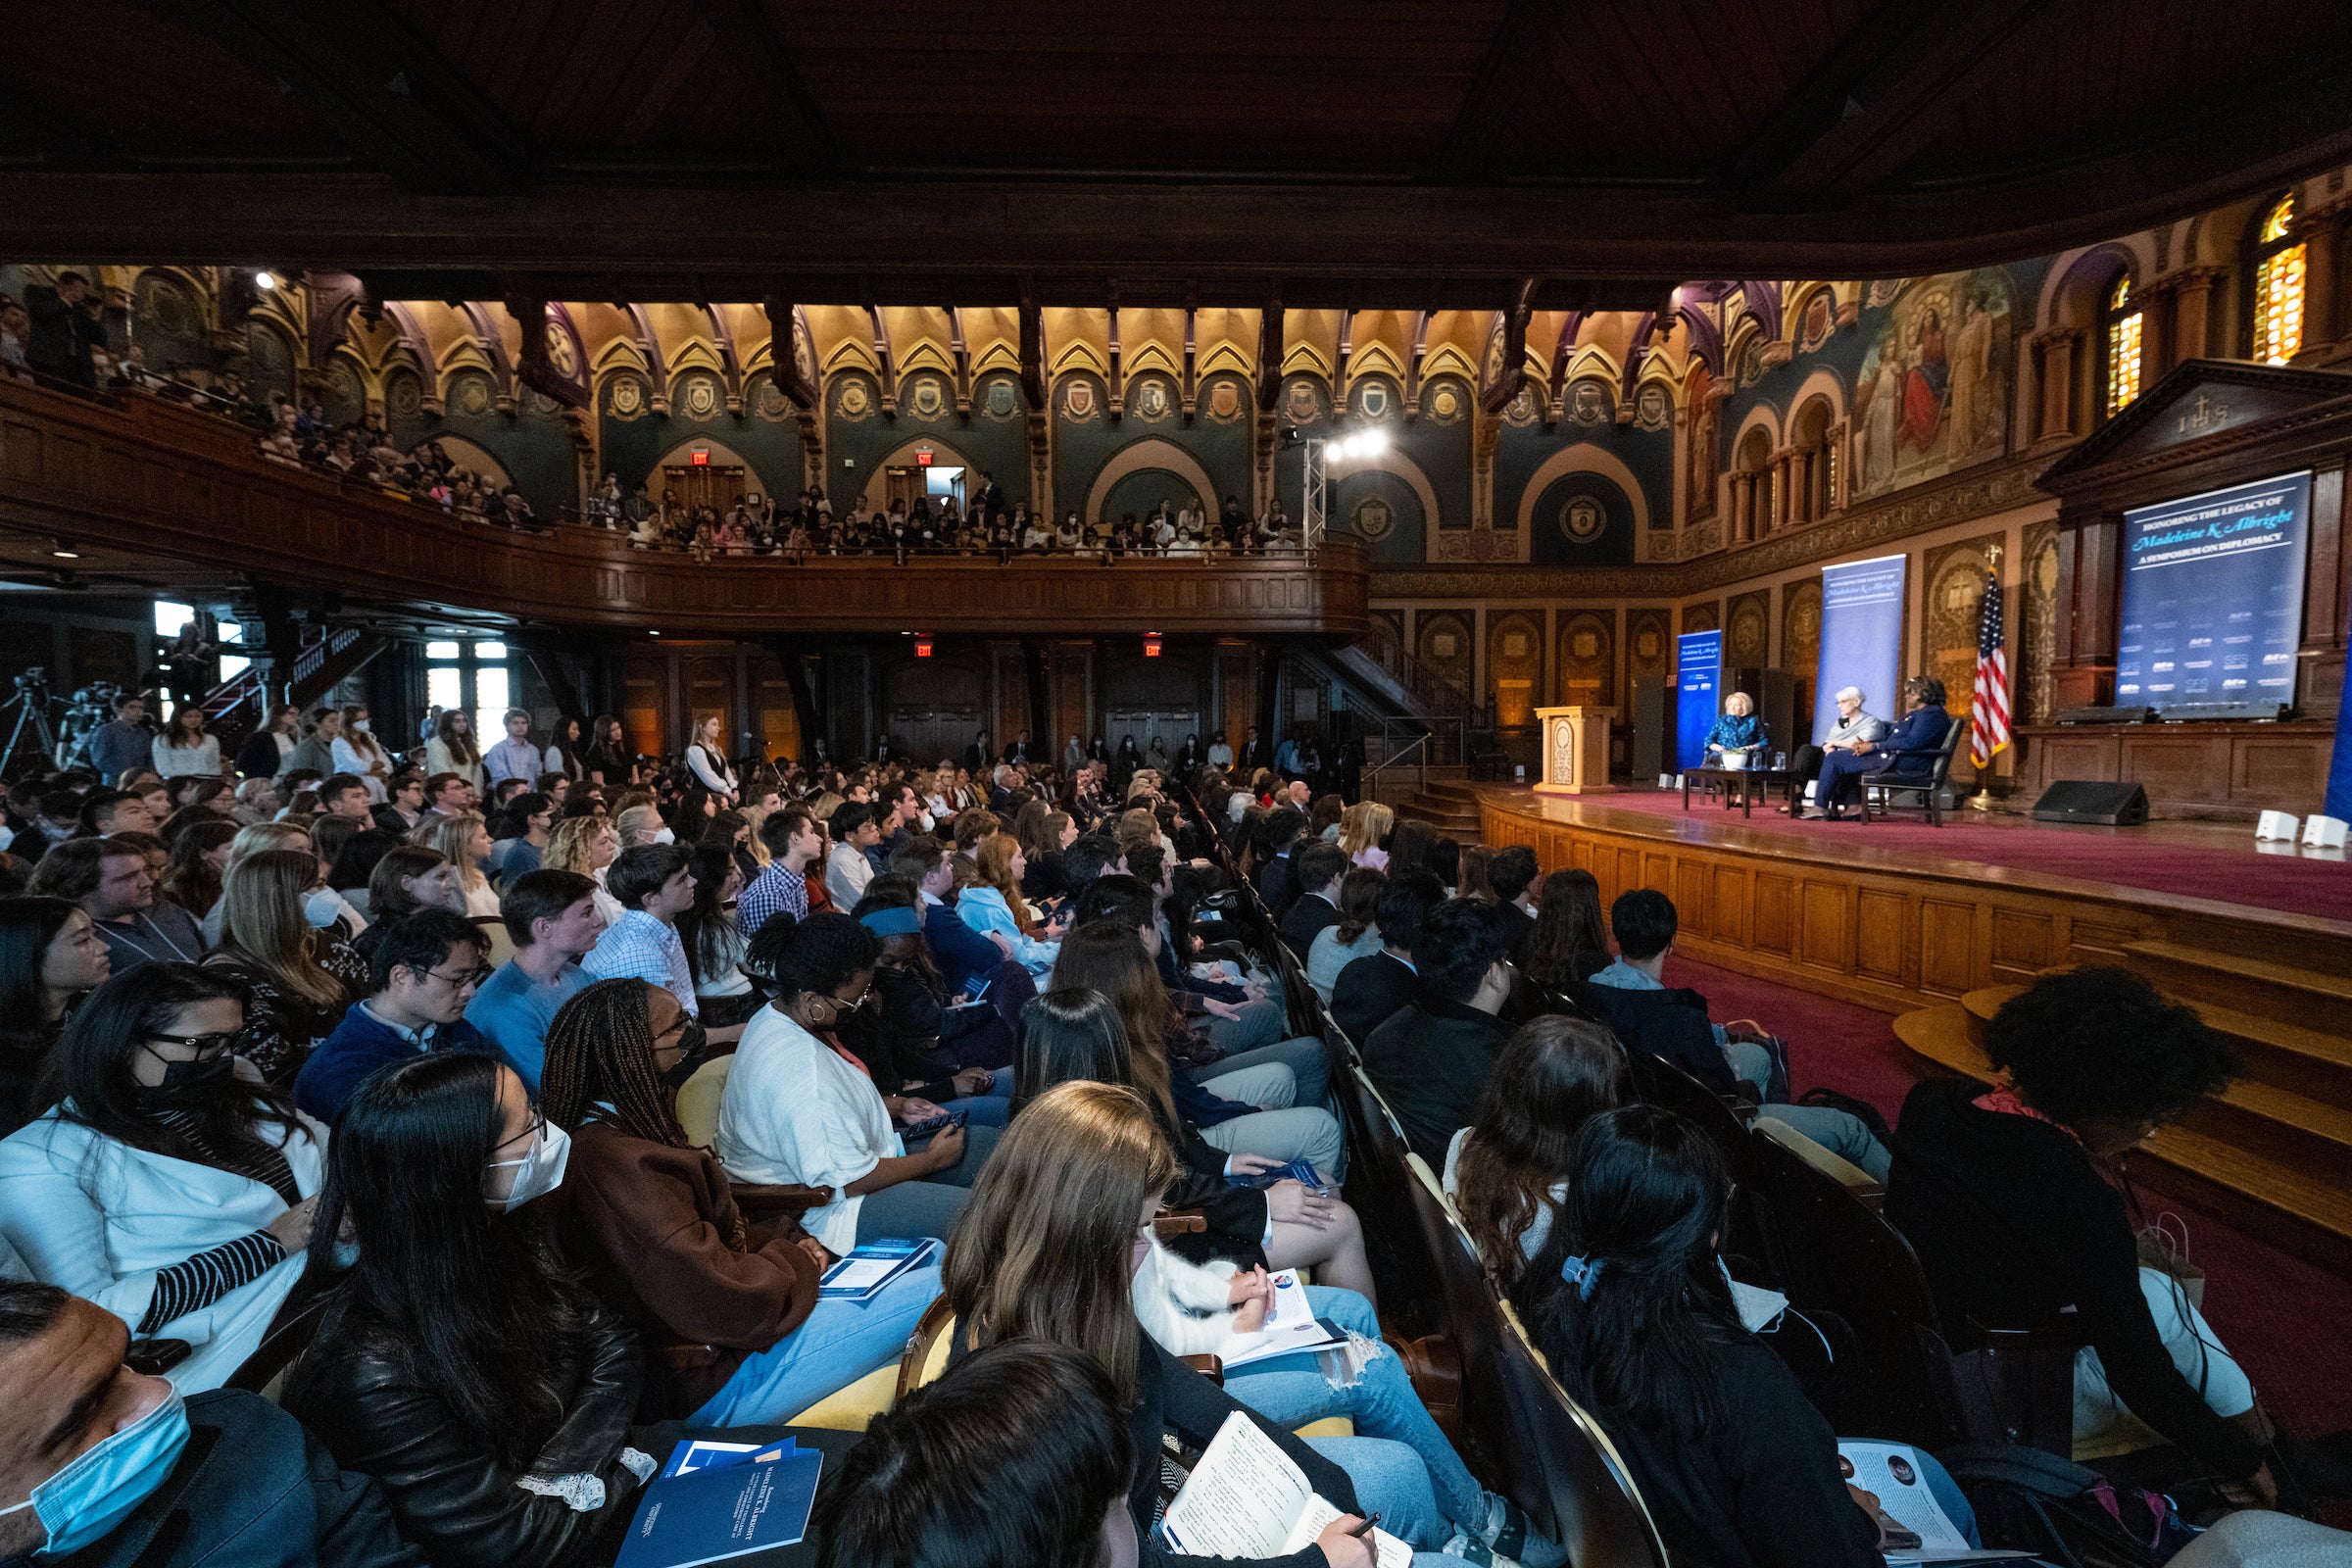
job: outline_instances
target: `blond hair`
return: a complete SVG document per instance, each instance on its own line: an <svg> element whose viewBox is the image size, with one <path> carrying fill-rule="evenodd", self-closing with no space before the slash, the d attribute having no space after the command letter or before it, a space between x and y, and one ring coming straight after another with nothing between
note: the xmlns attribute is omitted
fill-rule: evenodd
<svg viewBox="0 0 2352 1568"><path fill-rule="evenodd" d="M458 870L464 889L469 893L487 884L468 848L474 832L485 827L485 819L481 813L469 810L448 814L422 822L410 833L410 843L436 851Z"/></svg>
<svg viewBox="0 0 2352 1568"><path fill-rule="evenodd" d="M610 824L590 815L564 818L555 825L543 854L544 868L593 875L594 848L599 834L610 829Z"/></svg>
<svg viewBox="0 0 2352 1568"><path fill-rule="evenodd" d="M663 825L659 811L652 805L636 805L623 809L614 821L622 850L633 847L633 841L640 832L657 832Z"/></svg>
<svg viewBox="0 0 2352 1568"><path fill-rule="evenodd" d="M770 811L763 806L755 802L736 808L750 830L747 847L758 865L763 867L770 863L771 855L761 836L760 828Z"/></svg>
<svg viewBox="0 0 2352 1568"><path fill-rule="evenodd" d="M1391 807L1378 801L1364 801L1348 807L1342 813L1339 846L1352 863L1366 849L1376 848L1394 826L1395 814Z"/></svg>
<svg viewBox="0 0 2352 1568"><path fill-rule="evenodd" d="M262 849L231 864L223 878L220 951L263 972L272 981L318 1006L332 1006L348 1000L343 985L323 969L315 956L315 937L304 912L304 899L318 878L317 858L295 850Z"/></svg>
<svg viewBox="0 0 2352 1568"><path fill-rule="evenodd" d="M944 1292L975 1348L1023 1336L1090 1353L1115 1383L1123 1404L1133 1397L1140 1330L1130 1296L1130 1250L1144 1207L1158 1200L1177 1176L1177 1165L1147 1104L1133 1089L1089 1081L1071 1081L1052 1089L1025 1107L1006 1129L980 1173L942 1268Z"/></svg>
<svg viewBox="0 0 2352 1568"><path fill-rule="evenodd" d="M306 824L278 821L249 824L241 829L232 841L222 868L224 884L227 873L247 858L266 851L282 850L296 837L311 842L312 836Z"/></svg>

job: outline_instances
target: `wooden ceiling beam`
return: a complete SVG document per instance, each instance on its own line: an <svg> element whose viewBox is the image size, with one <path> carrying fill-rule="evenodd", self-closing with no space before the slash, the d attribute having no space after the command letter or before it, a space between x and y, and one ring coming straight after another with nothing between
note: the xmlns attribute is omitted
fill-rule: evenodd
<svg viewBox="0 0 2352 1568"><path fill-rule="evenodd" d="M1544 0L1512 0L1492 37L1459 106L1451 127L1426 173L1442 182L1470 182L1482 177L1493 144L1506 122L1509 107L1507 89L1516 74L1530 68L1532 38L1560 8Z"/></svg>
<svg viewBox="0 0 2352 1568"><path fill-rule="evenodd" d="M384 0L335 0L330 4L302 4L295 0L176 0L173 13L308 102L357 158L419 192L487 195L515 189L526 179L534 160L522 137L459 70L432 50Z"/></svg>
<svg viewBox="0 0 2352 1568"><path fill-rule="evenodd" d="M799 69L773 24L772 12L757 0L695 0L704 19L714 31L732 63L752 80L760 100L762 132L783 165L807 173L837 172L844 163L841 148Z"/></svg>

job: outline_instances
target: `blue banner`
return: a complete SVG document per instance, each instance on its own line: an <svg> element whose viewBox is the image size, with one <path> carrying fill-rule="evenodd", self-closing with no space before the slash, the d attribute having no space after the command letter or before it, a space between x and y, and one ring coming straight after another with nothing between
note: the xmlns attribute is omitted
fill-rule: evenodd
<svg viewBox="0 0 2352 1568"><path fill-rule="evenodd" d="M1901 715L1898 692L1907 557L1899 555L1825 566L1812 742L1818 745L1838 723L1837 693L1849 685L1863 691L1865 710L1890 723Z"/></svg>
<svg viewBox="0 0 2352 1568"><path fill-rule="evenodd" d="M1677 716L1677 766L1681 769L1696 768L1705 762L1705 742L1717 718L1721 669L1722 631L1713 630L1682 634L1678 640Z"/></svg>
<svg viewBox="0 0 2352 1568"><path fill-rule="evenodd" d="M2312 474L2308 470L2125 512L2124 575L2115 701L2120 706L2145 705L2159 710L2218 704L2293 702L2301 620Z"/></svg>

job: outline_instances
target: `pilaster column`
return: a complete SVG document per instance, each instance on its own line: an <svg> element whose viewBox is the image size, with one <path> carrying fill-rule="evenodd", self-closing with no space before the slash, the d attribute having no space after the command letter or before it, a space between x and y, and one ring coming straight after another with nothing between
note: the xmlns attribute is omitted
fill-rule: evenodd
<svg viewBox="0 0 2352 1568"><path fill-rule="evenodd" d="M2212 289L2222 274L2219 268L2199 267L2184 270L2172 278L2172 314L2165 368L2204 356L2207 351ZM2142 383L2154 380L2154 375L2144 375Z"/></svg>
<svg viewBox="0 0 2352 1568"><path fill-rule="evenodd" d="M2073 436L2074 371L2075 349L2082 334L2073 327L2054 327L2035 336L2031 342L2038 355L2040 403L2037 440L2048 442L2068 439Z"/></svg>
<svg viewBox="0 0 2352 1568"><path fill-rule="evenodd" d="M2305 352L2333 345L2347 336L2341 302L2343 227L2352 206L2340 201L2312 215L2303 227L2302 237L2306 248L2306 296L2303 346Z"/></svg>

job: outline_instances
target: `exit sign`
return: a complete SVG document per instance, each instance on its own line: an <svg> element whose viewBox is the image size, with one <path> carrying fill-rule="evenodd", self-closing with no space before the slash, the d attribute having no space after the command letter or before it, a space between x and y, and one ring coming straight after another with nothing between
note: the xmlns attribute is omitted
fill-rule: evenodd
<svg viewBox="0 0 2352 1568"><path fill-rule="evenodd" d="M915 457L918 466L932 466L934 459L934 454L932 450L925 448L916 450Z"/></svg>

